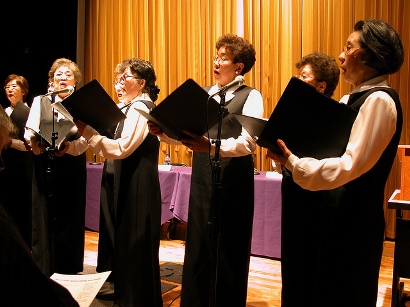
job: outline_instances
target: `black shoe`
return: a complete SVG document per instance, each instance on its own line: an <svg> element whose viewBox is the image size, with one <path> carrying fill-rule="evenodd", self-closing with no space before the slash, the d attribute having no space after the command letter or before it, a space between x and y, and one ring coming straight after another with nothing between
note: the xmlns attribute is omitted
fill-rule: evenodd
<svg viewBox="0 0 410 307"><path fill-rule="evenodd" d="M114 292L114 283L110 282L105 282L99 291L96 297L97 299L106 300L113 300Z"/></svg>

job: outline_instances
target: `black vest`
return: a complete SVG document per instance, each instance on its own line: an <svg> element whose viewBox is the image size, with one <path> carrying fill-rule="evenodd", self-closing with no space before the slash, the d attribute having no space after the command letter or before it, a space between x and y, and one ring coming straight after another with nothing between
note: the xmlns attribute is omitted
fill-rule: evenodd
<svg viewBox="0 0 410 307"><path fill-rule="evenodd" d="M329 206L337 208L343 203L347 212L346 205L356 212L360 211L367 212L370 220L370 215L379 213L382 215L383 210L384 190L385 185L396 155L401 134L403 121L402 110L398 94L394 89L385 87L376 87L369 90L353 94L347 104L354 109L359 110L369 95L376 91L385 91L392 97L396 105L397 115L396 130L391 140L374 166L368 171L359 177L336 189L325 191L325 201Z"/></svg>
<svg viewBox="0 0 410 307"><path fill-rule="evenodd" d="M402 110L399 97L397 93L394 89L386 87L376 87L369 90L353 94L350 96L354 96L349 99L348 105L354 109L359 110L369 95L377 91L383 91L388 93L393 99L396 106L397 114L396 131L388 145L374 167L356 180L370 180L373 184L377 184L379 188L383 189L388 177L395 157L397 152L397 148L400 140L402 128L403 120Z"/></svg>
<svg viewBox="0 0 410 307"><path fill-rule="evenodd" d="M235 113L242 114L242 110L247 98L249 94L253 88L243 85L234 91L235 95L232 99L226 102L225 107L228 113L224 118L222 124L221 139L225 139L231 137L237 138L241 134L242 128L240 124L232 114ZM217 138L217 133L218 123L209 130L210 138ZM208 86L203 88L208 92L211 86Z"/></svg>

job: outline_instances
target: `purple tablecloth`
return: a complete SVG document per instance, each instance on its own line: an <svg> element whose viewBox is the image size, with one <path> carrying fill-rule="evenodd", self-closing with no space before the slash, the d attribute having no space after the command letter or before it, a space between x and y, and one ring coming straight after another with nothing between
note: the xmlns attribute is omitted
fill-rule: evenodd
<svg viewBox="0 0 410 307"><path fill-rule="evenodd" d="M251 251L253 255L265 256L275 258L280 258L281 216L281 178L266 178L266 172L260 172L260 174L255 176L255 207ZM162 211L161 222L162 224L174 217L184 222L188 222L188 212L191 171L191 167L172 167L172 171L159 171L159 176L161 188L162 204ZM86 227L94 231L98 231L100 186L101 182L102 165L93 165L87 164L87 197L86 220Z"/></svg>
<svg viewBox="0 0 410 307"><path fill-rule="evenodd" d="M260 172L260 175L255 175L255 202L253 226L251 254L276 258L280 258L281 246L280 242L281 238L281 178L266 178L266 172Z"/></svg>
<svg viewBox="0 0 410 307"><path fill-rule="evenodd" d="M103 163L99 164L93 164L87 163L87 171L86 194L86 213L85 224L86 228L96 231L100 230L99 229L100 200L101 183L103 167Z"/></svg>

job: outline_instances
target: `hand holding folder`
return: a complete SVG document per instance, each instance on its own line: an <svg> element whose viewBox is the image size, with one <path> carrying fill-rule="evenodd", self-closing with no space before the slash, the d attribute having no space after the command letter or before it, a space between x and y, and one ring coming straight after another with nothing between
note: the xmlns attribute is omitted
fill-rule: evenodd
<svg viewBox="0 0 410 307"><path fill-rule="evenodd" d="M61 101L52 103L52 107L64 116L68 120L54 122L54 127L44 125L41 132L30 127L26 127L47 147L52 146L52 138L53 132L57 134L56 143L56 149L60 150L67 138L76 133L74 120L79 120L89 125L103 135L110 134L108 130L117 125L119 121L123 120L125 116L117 106L117 105L99 83L97 80L93 80L63 100Z"/></svg>
<svg viewBox="0 0 410 307"><path fill-rule="evenodd" d="M72 135L76 133L75 127L72 122L68 121L62 121L54 123L54 132L56 136L55 143L55 149L58 151L62 150L64 146L64 142ZM26 126L26 129L30 130L35 137L40 143L40 147L44 150L51 147L53 142L52 137L53 133L52 128L53 127L44 125L41 132Z"/></svg>
<svg viewBox="0 0 410 307"><path fill-rule="evenodd" d="M277 139L282 139L290 150L298 157L311 157L319 159L339 156L344 153L349 138L352 125L357 115L357 111L326 96L319 92L311 85L293 76L289 82L271 115L268 121L238 114L233 114L241 124L256 141L259 146L270 149L273 153L283 153L277 144Z"/></svg>

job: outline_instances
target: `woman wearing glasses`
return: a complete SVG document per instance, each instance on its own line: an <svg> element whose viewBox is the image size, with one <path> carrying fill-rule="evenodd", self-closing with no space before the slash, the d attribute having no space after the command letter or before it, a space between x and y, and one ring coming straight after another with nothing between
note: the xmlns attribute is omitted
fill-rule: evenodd
<svg viewBox="0 0 410 307"><path fill-rule="evenodd" d="M60 128L65 126L64 131L70 131L67 135L67 140L62 148L57 150L50 145L45 143L30 130L26 130L25 138L32 148L34 154L34 166L32 199L33 203L32 234L33 238L32 245L33 255L40 268L47 276L51 276L54 272L65 274L76 274L83 271L85 214L86 198L86 158L85 151L88 147L87 141L78 134L76 126L51 106L50 96L41 95L34 98L26 125L36 131L40 131L47 138L51 139L53 132L57 132L58 140L66 135ZM53 62L48 74L48 81L53 81L54 90L61 90L70 86L75 87L82 79L81 71L73 61L65 58L59 58ZM64 100L70 93L61 93L53 98L55 102Z"/></svg>
<svg viewBox="0 0 410 307"><path fill-rule="evenodd" d="M24 139L25 126L29 112L29 108L26 100L29 90L29 86L28 82L23 76L12 74L5 79L4 86L5 92L10 104L5 111L18 130L14 136L10 145L2 151L2 157L4 161L5 167L4 171L0 173L0 185L4 191L9 191L6 193L0 193L0 200L5 207L7 207L15 221L27 246L31 249L31 225L32 199L31 195L32 187L33 155L29 146Z"/></svg>
<svg viewBox="0 0 410 307"><path fill-rule="evenodd" d="M206 226L210 220L213 184L212 177L213 172L210 156L215 155L215 143L210 140L217 137L217 125L211 128L208 137L187 132L192 138L179 140L186 146L194 151L191 182L186 243L182 284L181 307L190 307L209 306L211 299L218 306L231 306L244 307L246 303L254 205L254 176L253 153L256 148L256 143L234 118L229 115L223 119L220 152L221 159L220 163L221 169L220 173L221 189L216 192L219 209L214 216L219 230L219 244L215 246L216 239L210 240L211 228ZM213 61L213 73L216 83L205 88L209 95L215 94L224 86L250 71L256 61L254 47L245 39L232 34L228 34L219 38L216 44L216 55ZM263 117L263 102L260 92L250 87L236 85L225 92L225 104L230 113L237 113L255 117ZM150 123L150 131L166 142L176 143L163 134L158 127ZM219 102L222 98L217 94L214 98ZM216 257L213 249L218 249Z"/></svg>
<svg viewBox="0 0 410 307"><path fill-rule="evenodd" d="M397 72L401 67L404 57L402 44L396 31L383 20L363 20L356 23L343 51L339 56L341 70L345 81L353 85L353 91L340 100L359 112L353 125L345 153L339 157L334 157L320 160L296 157L281 139L277 141L284 155L268 153L274 160L292 172L293 180L303 188L313 191L323 190L323 201L316 205L321 206L322 223L317 234L320 238L320 246L315 252L317 274L315 278L309 277L309 283L313 283L315 291L308 301L313 306L342 306L375 307L378 294L378 279L383 247L385 222L383 208L384 188L395 157L402 130L402 111L398 95L388 84L388 75ZM294 280L290 283L282 282L282 306L294 306L300 293L298 287L293 286Z"/></svg>
<svg viewBox="0 0 410 307"><path fill-rule="evenodd" d="M114 72L114 85L121 110L126 114L126 119L118 124L113 139L98 134L93 128L81 122L76 123L95 154L105 158L102 182L97 272L112 270L108 280L115 289L113 296L115 303L119 306L163 307L160 278L159 257L161 214L161 198L158 173L159 140L149 133L147 121L136 109L141 109L147 112L154 106L153 102L157 100L159 89L155 83L156 76L152 63L136 58L130 58L117 65ZM110 298L109 283L106 283L104 290L109 290L101 294L100 298Z"/></svg>

